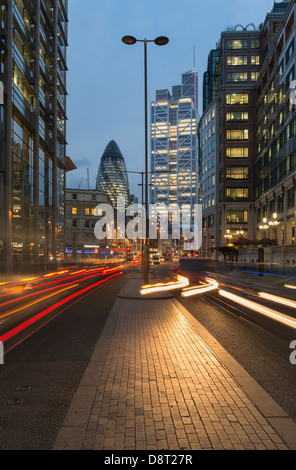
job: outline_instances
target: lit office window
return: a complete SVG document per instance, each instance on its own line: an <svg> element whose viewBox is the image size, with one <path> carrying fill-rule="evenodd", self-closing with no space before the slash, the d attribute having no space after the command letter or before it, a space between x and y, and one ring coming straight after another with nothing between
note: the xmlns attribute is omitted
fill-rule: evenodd
<svg viewBox="0 0 296 470"><path fill-rule="evenodd" d="M248 223L248 211L243 211L245 210L236 211L230 210L228 211L227 212L227 224L243 224Z"/></svg>
<svg viewBox="0 0 296 470"><path fill-rule="evenodd" d="M248 57L246 56L228 56L227 59L227 65L230 66L246 66L248 63Z"/></svg>
<svg viewBox="0 0 296 470"><path fill-rule="evenodd" d="M247 112L230 112L226 114L226 120L229 122L237 122L248 121L249 117L249 113Z"/></svg>
<svg viewBox="0 0 296 470"><path fill-rule="evenodd" d="M247 188L228 188L226 191L226 195L228 203L229 202L235 202L244 201L248 200L249 192Z"/></svg>
<svg viewBox="0 0 296 470"><path fill-rule="evenodd" d="M230 94L227 94L226 97L226 103L230 105L243 104L248 104L249 100L248 94L243 94L234 93Z"/></svg>
<svg viewBox="0 0 296 470"><path fill-rule="evenodd" d="M72 210L72 215L77 215L77 207L73 207Z"/></svg>
<svg viewBox="0 0 296 470"><path fill-rule="evenodd" d="M234 129L230 130L227 130L227 140L248 140L249 135L249 131L247 129L239 130Z"/></svg>
<svg viewBox="0 0 296 470"><path fill-rule="evenodd" d="M237 73L228 73L227 76L227 82L230 83L235 83L239 82L239 83L243 82L247 82L248 80L248 73L239 72Z"/></svg>
<svg viewBox="0 0 296 470"><path fill-rule="evenodd" d="M256 82L259 76L259 72L251 72L251 80L252 82Z"/></svg>
<svg viewBox="0 0 296 470"><path fill-rule="evenodd" d="M227 170L227 179L241 180L245 180L248 179L249 174L249 170L248 167L228 167Z"/></svg>
<svg viewBox="0 0 296 470"><path fill-rule="evenodd" d="M247 40L228 40L227 43L227 49L230 50L247 49Z"/></svg>
<svg viewBox="0 0 296 470"><path fill-rule="evenodd" d="M251 56L251 65L260 65L260 56Z"/></svg>
<svg viewBox="0 0 296 470"><path fill-rule="evenodd" d="M248 148L227 148L226 151L226 157L229 158L248 158L249 154Z"/></svg>

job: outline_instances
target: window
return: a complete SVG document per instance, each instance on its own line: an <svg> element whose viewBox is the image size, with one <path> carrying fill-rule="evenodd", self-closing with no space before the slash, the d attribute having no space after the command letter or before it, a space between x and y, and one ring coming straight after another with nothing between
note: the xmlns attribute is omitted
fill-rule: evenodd
<svg viewBox="0 0 296 470"><path fill-rule="evenodd" d="M228 73L227 76L227 82L230 83L235 83L239 82L239 83L243 82L247 82L248 80L248 75L247 73L239 72L237 73Z"/></svg>
<svg viewBox="0 0 296 470"><path fill-rule="evenodd" d="M72 215L77 215L77 207L72 207Z"/></svg>
<svg viewBox="0 0 296 470"><path fill-rule="evenodd" d="M284 71L284 61L283 59L279 66L277 70L277 72L276 76L277 80L283 75Z"/></svg>
<svg viewBox="0 0 296 470"><path fill-rule="evenodd" d="M248 158L249 155L248 148L227 148L226 151L226 158Z"/></svg>
<svg viewBox="0 0 296 470"><path fill-rule="evenodd" d="M72 194L72 200L77 200L77 194Z"/></svg>
<svg viewBox="0 0 296 470"><path fill-rule="evenodd" d="M259 49L260 46L259 39L252 39L251 42L251 49Z"/></svg>
<svg viewBox="0 0 296 470"><path fill-rule="evenodd" d="M227 94L226 97L226 103L230 105L243 104L248 104L249 100L248 94L238 94L235 93L231 94Z"/></svg>
<svg viewBox="0 0 296 470"><path fill-rule="evenodd" d="M241 180L243 179L244 180L248 179L249 174L249 170L248 167L244 166L245 167L228 167L227 170L227 176L226 174L227 179Z"/></svg>
<svg viewBox="0 0 296 470"><path fill-rule="evenodd" d="M292 81L294 80L295 76L294 69L294 65L293 65L286 78L286 88L289 88Z"/></svg>
<svg viewBox="0 0 296 470"><path fill-rule="evenodd" d="M260 65L260 56L251 56L251 65L255 65L256 66Z"/></svg>
<svg viewBox="0 0 296 470"><path fill-rule="evenodd" d="M226 118L227 122L237 122L248 121L249 116L248 112L230 112L226 114Z"/></svg>
<svg viewBox="0 0 296 470"><path fill-rule="evenodd" d="M228 188L226 191L226 197L228 202L244 201L248 200L248 189L246 188Z"/></svg>
<svg viewBox="0 0 296 470"><path fill-rule="evenodd" d="M227 49L230 50L247 49L247 40L228 40L227 43Z"/></svg>
<svg viewBox="0 0 296 470"><path fill-rule="evenodd" d="M288 63L290 59L294 52L294 38L291 42L289 47L286 52L286 64Z"/></svg>
<svg viewBox="0 0 296 470"><path fill-rule="evenodd" d="M227 211L227 224L244 224L248 223L248 211L240 210L241 211L237 211L229 210L231 211Z"/></svg>
<svg viewBox="0 0 296 470"><path fill-rule="evenodd" d="M77 220L76 219L72 221L72 228L77 228Z"/></svg>
<svg viewBox="0 0 296 470"><path fill-rule="evenodd" d="M85 215L90 215L90 209L89 208L85 208Z"/></svg>
<svg viewBox="0 0 296 470"><path fill-rule="evenodd" d="M259 72L251 72L251 80L252 82L256 82L259 76Z"/></svg>
<svg viewBox="0 0 296 470"><path fill-rule="evenodd" d="M246 129L242 130L227 130L227 140L248 140L249 135L249 131Z"/></svg>
<svg viewBox="0 0 296 470"><path fill-rule="evenodd" d="M246 56L228 56L227 59L227 65L230 66L246 66L248 63L248 57Z"/></svg>
<svg viewBox="0 0 296 470"><path fill-rule="evenodd" d="M288 209L290 209L294 207L294 187L293 187L288 190Z"/></svg>

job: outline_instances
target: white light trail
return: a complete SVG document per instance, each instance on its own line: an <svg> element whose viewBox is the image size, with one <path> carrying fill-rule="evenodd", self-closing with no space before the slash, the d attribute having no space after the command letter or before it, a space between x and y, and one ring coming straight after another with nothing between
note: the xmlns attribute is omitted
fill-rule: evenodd
<svg viewBox="0 0 296 470"><path fill-rule="evenodd" d="M187 278L180 276L177 277L178 281L176 282L172 282L164 284L165 283L160 283L153 285L151 285L143 286L140 292L142 295L146 295L151 293L162 292L178 289L180 289L188 286L189 285L189 281Z"/></svg>
<svg viewBox="0 0 296 470"><path fill-rule="evenodd" d="M182 297L188 297L196 295L200 295L207 292L217 289L219 285L215 280L207 279L205 280L207 281L204 285L188 288L183 290L181 294Z"/></svg>
<svg viewBox="0 0 296 470"><path fill-rule="evenodd" d="M296 320L293 319L286 315L273 310L263 306L255 302L250 301L246 299L220 289L219 293L220 295L241 305L264 315L288 326L296 329Z"/></svg>

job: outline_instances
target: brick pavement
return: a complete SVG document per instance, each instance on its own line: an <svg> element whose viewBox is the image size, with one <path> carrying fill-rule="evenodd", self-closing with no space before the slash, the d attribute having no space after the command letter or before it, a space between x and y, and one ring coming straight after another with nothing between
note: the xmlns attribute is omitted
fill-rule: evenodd
<svg viewBox="0 0 296 470"><path fill-rule="evenodd" d="M294 440L296 425L278 406L174 298L140 300L137 295L139 279L129 281L122 298L117 299L66 417L53 449L110 450L269 450L296 448Z"/></svg>

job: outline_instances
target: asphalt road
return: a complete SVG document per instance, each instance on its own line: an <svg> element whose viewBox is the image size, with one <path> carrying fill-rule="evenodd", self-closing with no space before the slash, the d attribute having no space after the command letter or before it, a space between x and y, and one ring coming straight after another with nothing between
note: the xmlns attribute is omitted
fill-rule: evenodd
<svg viewBox="0 0 296 470"><path fill-rule="evenodd" d="M184 306L209 332L244 368L272 397L292 418L296 421L296 365L292 365L290 361L290 344L292 340L296 340L296 331L271 321L246 308L221 300L218 295L210 293L204 295L185 299L179 296L178 299ZM277 309L273 303L270 308Z"/></svg>
<svg viewBox="0 0 296 470"><path fill-rule="evenodd" d="M11 349L5 357L5 364L0 367L0 450L50 450L76 391L117 295L133 271L132 269L124 274L99 287L93 292L73 303L70 308L62 308L48 317L32 330L32 336L23 335L21 343L18 335L9 342ZM214 293L185 299L176 294L177 298L188 310L282 407L296 421L296 367L289 362L289 345L291 339L296 339L296 333L286 328L271 328L270 323L260 322L249 314L248 309L224 303ZM154 267L156 273L165 283L172 271L168 264ZM0 325L0 329L16 326L9 323ZM44 300L43 308L47 308L51 300ZM87 286L87 282L76 288L80 289ZM40 311L40 304L32 308Z"/></svg>
<svg viewBox="0 0 296 470"><path fill-rule="evenodd" d="M5 357L5 364L0 366L0 450L50 450L55 440L58 431L63 421L73 396L76 391L101 332L118 293L126 282L128 274L126 273L103 285L98 289L52 318L25 340L12 349Z"/></svg>

